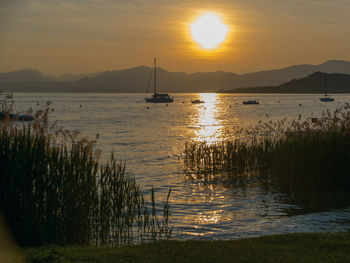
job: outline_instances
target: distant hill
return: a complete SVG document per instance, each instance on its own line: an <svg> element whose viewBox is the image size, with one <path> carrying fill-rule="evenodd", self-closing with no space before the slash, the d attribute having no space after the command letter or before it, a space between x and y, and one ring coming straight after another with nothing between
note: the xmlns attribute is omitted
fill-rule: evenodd
<svg viewBox="0 0 350 263"><path fill-rule="evenodd" d="M69 82L72 81L76 81L86 77L93 77L101 73L102 72L96 72L98 73L94 73L84 74L85 73L79 74L66 73L56 76L52 75L48 75L52 80L59 81Z"/></svg>
<svg viewBox="0 0 350 263"><path fill-rule="evenodd" d="M306 77L298 79L292 79L292 80L277 86L269 86L249 88L241 88L233 90L227 91L225 92L242 93L323 93L325 85L325 73L321 72L316 72L311 74ZM333 73L327 75L327 93L350 93L350 74L345 74Z"/></svg>
<svg viewBox="0 0 350 263"><path fill-rule="evenodd" d="M28 82L40 82L44 81L45 82L52 81L53 79L49 77L34 69L22 69L24 70L20 70L6 73L0 73L0 83L16 83L21 82L19 83Z"/></svg>
<svg viewBox="0 0 350 263"><path fill-rule="evenodd" d="M238 74L220 71L214 72L201 72L189 74L182 72L170 72L161 68L157 68L157 86L159 92L215 92L219 90L233 90L239 88L251 89L248 87L253 87L262 86L266 87L277 86L293 79L299 79L319 71L330 73L350 74L350 62L339 60L331 60L319 65L296 65L280 69L263 71L244 74ZM46 76L35 70L24 70L0 74L0 90L28 91L45 92L139 92L145 92L148 80L152 69L145 66L139 66L137 67L123 70L107 71L99 73L87 74L64 74L60 76Z"/></svg>

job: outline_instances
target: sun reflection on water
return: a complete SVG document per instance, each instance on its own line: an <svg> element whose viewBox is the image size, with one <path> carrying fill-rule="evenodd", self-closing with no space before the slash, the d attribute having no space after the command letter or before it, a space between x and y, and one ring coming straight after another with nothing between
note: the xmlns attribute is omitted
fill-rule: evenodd
<svg viewBox="0 0 350 263"><path fill-rule="evenodd" d="M205 213L200 213L198 214L197 223L202 224L209 224L218 223L220 221L221 217L221 215L220 214L224 211L220 210L217 210L219 211L212 211Z"/></svg>
<svg viewBox="0 0 350 263"><path fill-rule="evenodd" d="M200 99L206 103L193 105L198 108L198 117L196 125L199 128L195 130L195 141L205 141L209 143L212 143L216 141L220 138L220 132L222 128L221 124L217 117L218 109L218 94L212 93L200 93Z"/></svg>
<svg viewBox="0 0 350 263"><path fill-rule="evenodd" d="M193 124L195 126L193 141L205 141L210 144L218 141L222 136L223 127L220 118L220 95L213 93L200 93L197 98L205 103L197 104L192 104L194 113ZM206 226L220 223L221 221L230 220L223 215L223 210L217 209L219 210L203 211L199 212L195 215L189 216L191 217L185 219L193 224L194 229L201 229L204 233L190 231L186 234L193 235L202 235L204 236L209 234L207 230L202 229L202 228ZM190 196L197 196L192 200L197 203L204 203L208 204L219 198L219 199L224 196L217 196L212 186L205 186L211 189L202 189L206 192L209 191L214 193L215 197L210 194L203 194L203 192L199 196L197 192Z"/></svg>

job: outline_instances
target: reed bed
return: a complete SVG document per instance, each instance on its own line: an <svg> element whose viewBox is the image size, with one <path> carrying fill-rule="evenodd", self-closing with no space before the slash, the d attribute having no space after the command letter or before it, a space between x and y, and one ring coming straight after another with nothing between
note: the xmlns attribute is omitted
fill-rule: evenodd
<svg viewBox="0 0 350 263"><path fill-rule="evenodd" d="M147 200L132 174L126 171L125 163L118 162L113 154L107 163L102 163L99 159L99 152L95 147L94 141L84 138L78 134L49 127L47 115L50 110L46 109L37 113L35 122L23 125L5 122L0 125L0 210L4 217L17 242L23 246L33 246L45 244L74 245L95 245L99 246L128 244L171 237L172 228L169 223L170 213L169 203L170 191L166 200L161 204L156 203L153 188L151 200Z"/></svg>
<svg viewBox="0 0 350 263"><path fill-rule="evenodd" d="M184 157L184 170L186 178L192 180L200 180L206 182L224 182L232 184L246 184L253 181L258 181L267 186L272 186L289 193L310 193L346 190L350 188L350 107L348 103L343 107L332 113L328 111L323 113L322 117L301 119L301 117L289 123L285 120L275 122L261 123L257 126L247 130L241 139L218 142L211 144L204 142L193 142L185 144Z"/></svg>

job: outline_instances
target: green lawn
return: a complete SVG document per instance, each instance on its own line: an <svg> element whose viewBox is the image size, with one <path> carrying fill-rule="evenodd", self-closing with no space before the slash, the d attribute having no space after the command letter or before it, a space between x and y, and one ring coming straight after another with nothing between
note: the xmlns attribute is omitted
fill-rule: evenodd
<svg viewBox="0 0 350 263"><path fill-rule="evenodd" d="M203 263L206 262L274 262L278 263L295 262L328 262L350 262L350 235L347 233L338 233L334 234L293 234L269 236L231 241L164 241L146 244L125 247L115 248L106 247L102 248L88 247L43 247L22 249L23 255L30 262L104 262L102 263L113 262L197 262Z"/></svg>

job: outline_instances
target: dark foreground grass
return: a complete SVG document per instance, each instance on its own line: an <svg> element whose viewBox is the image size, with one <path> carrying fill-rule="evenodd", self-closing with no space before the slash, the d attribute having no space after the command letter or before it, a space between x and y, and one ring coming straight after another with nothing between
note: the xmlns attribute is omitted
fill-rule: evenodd
<svg viewBox="0 0 350 263"><path fill-rule="evenodd" d="M23 252L25 258L30 262L99 262L103 263L114 262L189 262L193 263L198 262L202 263L207 262L257 262L261 263L266 262L274 262L279 263L284 262L328 262L350 262L350 235L347 233L337 233L333 234L292 234L269 236L231 241L162 241L132 246L115 248L77 247L41 247L33 249L24 249ZM21 262L19 257L17 262Z"/></svg>

